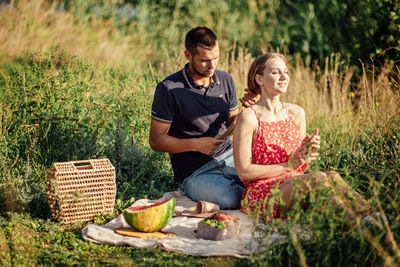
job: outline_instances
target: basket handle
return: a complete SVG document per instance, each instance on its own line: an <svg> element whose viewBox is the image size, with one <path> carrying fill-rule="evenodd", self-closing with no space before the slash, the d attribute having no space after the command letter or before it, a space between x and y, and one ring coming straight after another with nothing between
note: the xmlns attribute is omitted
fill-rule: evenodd
<svg viewBox="0 0 400 267"><path fill-rule="evenodd" d="M76 161L70 161L70 163L74 164L75 167L75 164L84 163L88 163L92 166L94 167L92 163L92 160L80 160Z"/></svg>
<svg viewBox="0 0 400 267"><path fill-rule="evenodd" d="M78 170L76 166L74 165L77 164L84 163L88 163L91 167L92 169L96 169L95 165L94 164L93 165L91 160L80 160L76 161L72 161L61 163L55 163L54 166L57 172L61 171L60 170L60 168L64 167L64 168L66 167L76 171Z"/></svg>

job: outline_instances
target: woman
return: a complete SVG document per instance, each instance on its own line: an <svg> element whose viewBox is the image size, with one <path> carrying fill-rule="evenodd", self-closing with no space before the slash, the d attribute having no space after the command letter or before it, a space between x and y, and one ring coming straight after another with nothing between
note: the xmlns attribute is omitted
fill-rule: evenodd
<svg viewBox="0 0 400 267"><path fill-rule="evenodd" d="M261 95L260 101L240 113L234 131L234 159L237 172L240 178L245 183L246 188L242 196L242 210L246 213L255 209L261 209L261 215L275 218L282 217L282 212L290 210L294 204L296 191L305 194L321 185L331 188L334 201L344 206L351 217L355 216L355 211L348 207L356 207L357 211L364 211L365 215L371 212L365 200L357 193L335 172L324 172L304 174L304 169L317 159L320 146L320 138L317 129L312 136L306 136L306 122L304 110L296 104L284 103L280 101L280 96L286 92L290 80L285 57L277 53L268 53L259 57L252 63L248 75L248 88L252 93ZM274 202L272 214L266 214L268 201L271 197L271 191L274 187L280 191L283 204L279 206ZM353 200L347 200L343 196L351 191L353 195Z"/></svg>

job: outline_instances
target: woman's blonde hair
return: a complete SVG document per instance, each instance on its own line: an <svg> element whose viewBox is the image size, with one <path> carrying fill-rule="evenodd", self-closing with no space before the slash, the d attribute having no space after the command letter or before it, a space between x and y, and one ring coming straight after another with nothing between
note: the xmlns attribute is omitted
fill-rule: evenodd
<svg viewBox="0 0 400 267"><path fill-rule="evenodd" d="M280 58L287 64L286 58L281 54L279 53L273 52L269 52L267 53L262 55L256 58L252 63L249 70L248 75L248 80L247 85L249 90L254 93L257 94L261 94L261 89L260 85L256 82L255 77L256 79L256 74L262 75L265 69L266 65L266 64L270 59L275 58ZM238 115L237 115L231 123L229 127L218 139L224 139L228 137L232 134L237 121ZM239 113L245 109L245 107L241 106L239 110Z"/></svg>
<svg viewBox="0 0 400 267"><path fill-rule="evenodd" d="M274 52L269 52L267 53L262 55L256 58L252 63L249 70L248 75L248 79L247 83L248 89L252 92L256 94L261 94L261 89L260 85L256 82L256 76L257 74L262 75L265 69L266 65L266 64L270 59L275 58L277 57L282 59L287 64L286 59L282 54Z"/></svg>

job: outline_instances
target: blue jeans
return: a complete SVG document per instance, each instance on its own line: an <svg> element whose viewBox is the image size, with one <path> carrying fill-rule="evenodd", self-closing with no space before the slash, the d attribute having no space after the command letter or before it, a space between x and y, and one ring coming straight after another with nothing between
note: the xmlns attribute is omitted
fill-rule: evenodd
<svg viewBox="0 0 400 267"><path fill-rule="evenodd" d="M215 158L210 162L204 165L197 170L183 181L181 188L188 197L197 202L197 201L201 200L217 204L219 205L221 209L235 209L239 208L242 194L244 190L244 185L240 180L236 172L234 165L232 148L221 155Z"/></svg>

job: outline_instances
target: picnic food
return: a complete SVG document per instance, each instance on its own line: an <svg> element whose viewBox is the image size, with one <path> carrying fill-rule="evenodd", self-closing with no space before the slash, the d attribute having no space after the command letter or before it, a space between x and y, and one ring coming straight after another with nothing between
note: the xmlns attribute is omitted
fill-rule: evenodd
<svg viewBox="0 0 400 267"><path fill-rule="evenodd" d="M223 213L216 212L211 215L198 223L197 233L197 237L210 240L222 240L231 238L238 234L239 226L238 228L239 222L239 218Z"/></svg>
<svg viewBox="0 0 400 267"><path fill-rule="evenodd" d="M199 214L206 213L210 213L218 211L220 209L219 206L219 205L212 203L204 201L198 201L196 205L196 212Z"/></svg>
<svg viewBox="0 0 400 267"><path fill-rule="evenodd" d="M162 202L158 200L155 204L147 206L140 206L132 207L128 208L123 211L123 215L127 223L133 228L139 231L146 232L153 232L158 231L165 227L169 222L174 214L175 204L175 197L170 199Z"/></svg>

